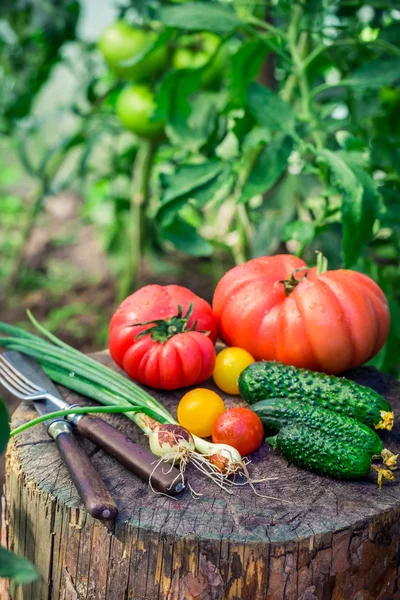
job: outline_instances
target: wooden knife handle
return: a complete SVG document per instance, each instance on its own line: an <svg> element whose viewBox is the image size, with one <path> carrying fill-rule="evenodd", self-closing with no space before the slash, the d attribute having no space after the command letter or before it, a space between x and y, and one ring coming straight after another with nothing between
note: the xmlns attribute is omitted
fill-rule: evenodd
<svg viewBox="0 0 400 600"><path fill-rule="evenodd" d="M117 507L105 485L89 458L80 445L77 439L71 430L69 425L64 420L64 422L57 433L57 422L53 423L48 432L54 437L56 444L63 461L66 466L83 502L88 513L97 519L106 521L115 519L117 515ZM49 431L53 425L53 432Z"/></svg>
<svg viewBox="0 0 400 600"><path fill-rule="evenodd" d="M167 494L175 494L181 491L184 487L182 475L179 470L165 463L157 465L159 458L140 444L134 442L127 436L101 418L86 415L75 421L79 431L86 437L100 447L108 454L112 456L128 469L148 483L151 477L151 484L154 489Z"/></svg>

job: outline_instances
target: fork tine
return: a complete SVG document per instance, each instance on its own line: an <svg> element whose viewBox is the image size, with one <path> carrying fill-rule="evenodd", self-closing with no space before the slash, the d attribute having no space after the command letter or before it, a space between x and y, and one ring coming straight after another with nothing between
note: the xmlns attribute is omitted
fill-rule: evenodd
<svg viewBox="0 0 400 600"><path fill-rule="evenodd" d="M8 361L4 356L5 355L0 354L0 362L8 371L13 378L29 389L29 392L37 391L37 392L42 390L38 386L28 379Z"/></svg>
<svg viewBox="0 0 400 600"><path fill-rule="evenodd" d="M12 394L17 397L24 400L27 394L26 393L24 394L19 391L11 382L2 375L2 371L0 366L0 385L1 385Z"/></svg>
<svg viewBox="0 0 400 600"><path fill-rule="evenodd" d="M36 391L27 385L16 376L4 365L3 361L0 360L0 375L2 379L7 381L9 385L18 390L22 393L26 395L30 395Z"/></svg>

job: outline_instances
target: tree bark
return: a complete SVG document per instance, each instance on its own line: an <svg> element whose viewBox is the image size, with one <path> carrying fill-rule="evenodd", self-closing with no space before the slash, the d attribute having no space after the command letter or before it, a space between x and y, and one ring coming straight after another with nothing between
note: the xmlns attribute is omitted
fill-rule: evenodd
<svg viewBox="0 0 400 600"><path fill-rule="evenodd" d="M342 482L315 475L287 464L278 454L264 446L251 456L250 470L254 478L278 476L277 480L256 484L260 493L280 499L273 500L258 496L247 486L239 487L234 495L228 495L191 468L186 472L192 486L201 495L195 500L187 490L173 499L153 494L147 485L87 441L82 441L118 505L119 517L115 523L103 524L87 515L51 440L41 425L23 433L10 443L7 455L6 510L6 540L9 548L34 561L41 574L41 580L19 589L11 600L337 600L399 600L400 488L397 482L386 483L380 492L374 474L359 482ZM400 384L370 368L361 368L347 375L384 393L398 414L400 407ZM123 416L109 415L104 417L137 441L146 444L146 439L133 423ZM12 418L12 426L16 427L36 415L30 407L21 405ZM185 389L167 394L155 394L173 411ZM394 451L400 449L399 424L397 419L394 433L385 434L385 444ZM60 388L67 401L84 403L83 399ZM224 395L228 405L237 404L238 400ZM111 364L109 357L103 353L98 358Z"/></svg>

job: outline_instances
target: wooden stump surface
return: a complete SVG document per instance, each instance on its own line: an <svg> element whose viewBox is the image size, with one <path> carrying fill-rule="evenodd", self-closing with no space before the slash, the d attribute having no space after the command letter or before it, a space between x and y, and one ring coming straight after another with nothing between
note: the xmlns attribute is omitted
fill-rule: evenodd
<svg viewBox="0 0 400 600"><path fill-rule="evenodd" d="M237 487L232 495L227 494L189 465L186 478L200 497L193 498L188 489L173 499L153 493L147 485L89 442L82 441L119 507L117 523L103 524L86 515L69 475L44 427L40 425L29 430L10 443L7 458L6 509L8 547L34 560L42 575L40 582L25 587L13 597L34 600L128 600L209 600L227 599L234 600L330 600L400 600L398 588L400 553L400 474L395 482L385 482L381 492L376 486L376 473L359 482L343 482L316 475L289 465L284 459L265 445L252 455L249 469L253 478L278 477L272 481L257 484L258 493L279 498L275 501L258 496L247 486ZM374 388L389 400L396 414L400 416L400 383L371 368L364 367L347 374L352 379ZM136 441L147 444L146 438L133 422L118 414L102 416ZM21 405L11 418L13 429L37 415L33 408ZM168 393L151 391L174 413L178 402L186 390ZM394 431L384 434L385 445L393 451L400 451L400 422L397 418ZM84 399L60 387L63 395L69 403L85 403ZM105 352L95 357L111 366L112 362ZM229 407L241 401L222 394ZM215 388L211 381L203 386Z"/></svg>

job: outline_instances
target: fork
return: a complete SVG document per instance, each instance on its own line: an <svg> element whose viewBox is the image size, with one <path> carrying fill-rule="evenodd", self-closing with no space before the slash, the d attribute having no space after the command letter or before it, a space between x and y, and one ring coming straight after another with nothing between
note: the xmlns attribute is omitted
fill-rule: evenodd
<svg viewBox="0 0 400 600"><path fill-rule="evenodd" d="M117 516L118 510L114 501L96 469L74 435L70 424L63 419L51 418L44 421L44 425L50 437L54 439L61 457L89 514L98 519L105 520L112 520ZM26 377L7 360L7 355L22 362L25 372L33 373L35 377L48 378L36 362L17 353L9 352L4 356L0 354L0 385L15 397L27 401L32 401L38 413L44 415L54 411L54 407L64 409L71 406L58 396L49 392L43 387L38 386Z"/></svg>
<svg viewBox="0 0 400 600"><path fill-rule="evenodd" d="M71 407L68 403L35 384L24 376L20 371L16 370L10 362L0 353L0 381L3 387L9 391L14 397L25 401L46 400L46 399L57 405L60 410L68 409Z"/></svg>
<svg viewBox="0 0 400 600"><path fill-rule="evenodd" d="M158 462L158 457L138 443L133 442L128 436L99 417L70 414L64 419L54 419L54 424L45 422L49 434L53 437L53 433L61 428L71 433L71 424L75 426L81 434L94 443L147 483L151 480L151 486L160 492L171 495L179 493L184 487L183 477L178 469L174 467L164 470ZM16 397L25 400L32 400L38 413L43 414L53 411L55 407L62 410L79 406L69 405L61 396L53 383L35 360L18 352L11 352L0 353L0 384Z"/></svg>

